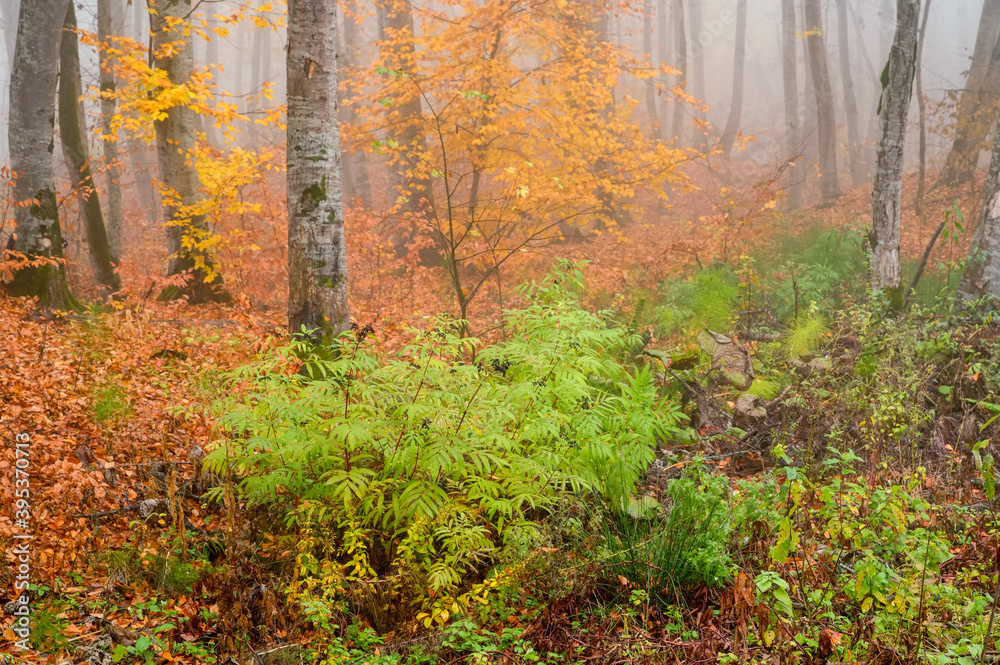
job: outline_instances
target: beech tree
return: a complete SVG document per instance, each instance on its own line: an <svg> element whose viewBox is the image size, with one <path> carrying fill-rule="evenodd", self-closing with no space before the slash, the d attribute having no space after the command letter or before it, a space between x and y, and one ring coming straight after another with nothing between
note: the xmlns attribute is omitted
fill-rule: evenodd
<svg viewBox="0 0 1000 665"><path fill-rule="evenodd" d="M88 248L95 281L112 291L117 291L121 285L114 269L114 259L110 247L98 193L92 174L86 143L85 126L79 113L80 85L80 64L74 4L70 2L66 13L60 46L60 69L58 103L58 112L61 143L68 166L72 184L78 193L85 223Z"/></svg>
<svg viewBox="0 0 1000 665"><path fill-rule="evenodd" d="M116 105L114 96L115 82L113 71L113 64L109 62L108 48L99 48L100 66L99 85L101 93L101 112L106 189L108 193L106 211L106 230L112 261L116 262L120 259L123 227L122 210L122 198L120 181L118 145L112 129L112 122ZM104 44L109 43L112 32L112 23L115 16L120 20L122 16L120 0L98 0L97 11L98 40Z"/></svg>
<svg viewBox="0 0 1000 665"><path fill-rule="evenodd" d="M804 20L806 28L806 44L816 105L819 164L821 172L821 195L823 203L829 203L841 195L838 179L836 152L836 126L833 97L823 29L821 5L820 0L804 0Z"/></svg>
<svg viewBox="0 0 1000 665"><path fill-rule="evenodd" d="M971 179L977 167L980 149L991 121L984 118L984 105L987 109L994 105L992 99L1000 89L1000 12L1000 2L986 1L983 5L971 62L964 89L959 99L952 147L949 152L939 178L939 185L957 185Z"/></svg>
<svg viewBox="0 0 1000 665"><path fill-rule="evenodd" d="M195 146L195 112L188 106L178 102L167 109L163 118L155 121L156 149L161 182L166 193L163 199L164 218L166 222L169 257L168 275L190 274L185 288L169 287L158 298L166 300L187 296L190 302L224 299L222 292L217 290L222 278L212 270L211 254L203 248L210 234L207 223L203 216L187 216L183 209L193 206L198 198L199 179L192 157ZM172 85L183 85L191 78L193 67L193 50L190 30L186 21L192 10L190 0L162 0L151 4L152 52L156 68L164 71Z"/></svg>
<svg viewBox="0 0 1000 665"><path fill-rule="evenodd" d="M290 332L297 335L305 327L314 341L327 341L348 327L349 317L341 174L341 163L338 108L337 45L337 0L289 0L288 5L287 67L287 178L289 289L288 311Z"/></svg>
<svg viewBox="0 0 1000 665"><path fill-rule="evenodd" d="M847 9L847 0L837 0L838 31L838 52L842 85L843 89L848 141L847 151L848 165L852 186L858 186L866 180L861 157L861 143L859 125L859 113L852 73L849 44L849 31Z"/></svg>
<svg viewBox="0 0 1000 665"><path fill-rule="evenodd" d="M785 120L785 142L787 157L793 164L789 169L789 207L794 210L802 205L802 193L804 174L801 155L802 141L798 97L798 81L795 0L781 0L782 20L782 67Z"/></svg>
<svg viewBox="0 0 1000 665"><path fill-rule="evenodd" d="M730 109L727 121L720 140L719 147L724 156L728 157L738 134L742 113L744 81L744 67L746 44L747 0L738 0L737 5L736 29L733 74L733 89Z"/></svg>
<svg viewBox="0 0 1000 665"><path fill-rule="evenodd" d="M671 65L680 72L677 77L676 82L677 86L686 88L688 78L687 41L683 0L673 0L674 43L675 59ZM672 123L673 135L683 142L684 136L684 118L685 112L683 103L674 103Z"/></svg>
<svg viewBox="0 0 1000 665"><path fill-rule="evenodd" d="M926 186L927 138L926 103L923 93L922 74L923 51L931 4L931 0L926 0L918 37L917 52L915 70L916 94L919 112L918 118L919 136L918 179L917 189L915 197L915 212L918 216L923 214L923 204Z"/></svg>
<svg viewBox="0 0 1000 665"><path fill-rule="evenodd" d="M919 0L897 0L897 26L888 61L888 82L884 89L880 103L880 134L872 198L872 230L870 236L871 287L875 290L891 290L890 297L899 297L900 261L899 254L901 191L904 152L904 141L916 59L916 46L919 17Z"/></svg>
<svg viewBox="0 0 1000 665"><path fill-rule="evenodd" d="M969 254L958 289L960 296L969 300L974 299L987 292L1000 296L1000 120L994 128L993 147L989 171L985 185L979 220L973 235Z"/></svg>
<svg viewBox="0 0 1000 665"><path fill-rule="evenodd" d="M59 68L59 49L52 46L59 43L69 0L22 0L10 84L9 144L12 170L18 175L13 192L17 237L15 249L27 258L6 288L11 296L38 296L40 305L61 309L68 309L73 302L68 290L62 258L62 241L52 166L53 134L56 92Z"/></svg>

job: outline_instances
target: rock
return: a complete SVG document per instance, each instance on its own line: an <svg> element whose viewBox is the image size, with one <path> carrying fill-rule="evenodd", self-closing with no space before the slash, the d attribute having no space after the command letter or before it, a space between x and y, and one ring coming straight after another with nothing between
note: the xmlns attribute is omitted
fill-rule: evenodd
<svg viewBox="0 0 1000 665"><path fill-rule="evenodd" d="M748 393L742 393L735 403L733 424L745 430L753 429L755 425L759 425L767 416L767 412L763 400L758 396Z"/></svg>
<svg viewBox="0 0 1000 665"><path fill-rule="evenodd" d="M140 502L138 506L139 513L142 518L146 519L155 514L169 514L169 504L167 500L162 498L157 498L153 499L147 499Z"/></svg>
<svg viewBox="0 0 1000 665"><path fill-rule="evenodd" d="M698 336L697 341L702 350L712 358L712 369L720 372L723 377L732 385L739 390L747 390L754 379L754 373L751 359L745 348L728 337L710 330L704 330Z"/></svg>

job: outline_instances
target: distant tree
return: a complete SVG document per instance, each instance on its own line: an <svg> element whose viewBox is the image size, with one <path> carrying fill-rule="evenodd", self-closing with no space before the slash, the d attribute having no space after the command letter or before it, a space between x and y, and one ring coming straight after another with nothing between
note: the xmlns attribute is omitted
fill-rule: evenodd
<svg viewBox="0 0 1000 665"><path fill-rule="evenodd" d="M674 24L674 45L675 57L674 62L670 63L679 73L676 78L675 85L681 88L686 88L688 77L687 48L688 50L684 4L684 0L673 0L673 7L672 16ZM679 102L674 104L672 123L672 133L683 143L685 109L683 104Z"/></svg>
<svg viewBox="0 0 1000 665"><path fill-rule="evenodd" d="M642 13L642 42L643 54L652 62L656 62L653 51L653 17L655 12L659 18L665 18L665 6L666 0L662 0L654 6L653 0L645 0ZM649 117L650 126L655 129L652 133L657 133L658 126L663 124L660 120L659 105L657 99L657 85L652 79L643 82L645 89L645 96L646 112ZM662 32L659 36L662 41L666 37Z"/></svg>
<svg viewBox="0 0 1000 665"><path fill-rule="evenodd" d="M848 164L852 187L860 185L866 180L861 155L862 148L859 127L859 112L852 72L849 43L849 30L847 6L847 0L837 0L837 11L838 21L837 28L840 71L843 90L848 142L847 149Z"/></svg>
<svg viewBox="0 0 1000 665"><path fill-rule="evenodd" d="M81 77L76 22L74 5L70 1L64 20L60 46L60 69L58 99L58 114L61 143L68 165L72 184L78 192L85 222L89 253L95 281L112 291L117 291L120 286L118 275L114 271L114 260L109 244L97 188L93 179L86 143L85 128L79 113L81 92L79 87Z"/></svg>
<svg viewBox="0 0 1000 665"><path fill-rule="evenodd" d="M688 25L690 38L691 53L690 74L686 79L694 97L700 100L704 100L706 95L705 66L704 50L700 42L701 33L703 29L702 12L702 0L688 0ZM696 117L703 119L704 115L703 104L695 108Z"/></svg>
<svg viewBox="0 0 1000 665"><path fill-rule="evenodd" d="M795 164L788 169L789 179L789 195L788 204L791 209L796 209L802 206L802 192L804 176L801 153L802 143L801 121L799 111L799 91L798 87L796 21L795 0L781 0L782 20L782 67L785 117L785 143L787 158Z"/></svg>
<svg viewBox="0 0 1000 665"><path fill-rule="evenodd" d="M918 118L919 134L918 177L917 189L915 197L915 213L919 216L923 215L923 203L926 190L927 135L926 116L926 101L923 94L922 73L922 58L925 39L931 4L931 0L925 0L924 11L919 31L917 49L915 78L916 84L916 92L919 114Z"/></svg>
<svg viewBox="0 0 1000 665"><path fill-rule="evenodd" d="M804 0L804 20L806 28L806 43L816 105L819 164L821 172L821 195L823 203L829 203L841 195L838 178L836 150L836 125L831 81L825 44L820 0Z"/></svg>
<svg viewBox="0 0 1000 665"><path fill-rule="evenodd" d="M128 132L124 138L131 167L131 175L139 201L150 227L154 227L160 219L159 206L153 180L158 176L156 160L152 156L152 152L142 140L134 132ZM131 9L129 13L130 37L140 44L149 44L149 34L145 27L144 19L148 16L144 0L137 0L131 4Z"/></svg>
<svg viewBox="0 0 1000 665"><path fill-rule="evenodd" d="M17 238L15 249L27 257L28 262L21 266L7 286L9 295L38 297L40 305L66 310L74 303L67 287L62 259L62 241L52 166L53 134L56 92L59 68L59 49L52 46L59 43L69 0L22 0L10 82L9 143L12 169L17 175L13 196Z"/></svg>
<svg viewBox="0 0 1000 665"><path fill-rule="evenodd" d="M344 195L347 203L354 203L359 197L365 206L371 207L373 203L370 177L366 152L359 148L343 152L344 180ZM342 56L338 57L339 68L338 79L347 78L340 73L361 65L360 60L363 41L358 34L361 27L356 21L360 17L347 14L343 20L344 29L343 33L344 48ZM347 100L346 90L342 90L340 110L343 123L349 124L355 120L354 108Z"/></svg>
<svg viewBox="0 0 1000 665"><path fill-rule="evenodd" d="M166 193L163 198L164 218L167 224L167 242L169 254L168 275L189 275L185 288L169 287L158 296L162 300L176 299L185 296L193 303L226 298L221 290L221 276L213 270L211 254L205 247L211 235L204 215L189 216L185 213L199 198L199 179L193 158L195 146L195 111L181 101L168 107L163 117L154 122L160 179ZM191 34L187 21L192 9L190 0L162 0L151 4L152 55L155 67L164 72L171 85L184 86L191 78L193 70L193 52Z"/></svg>
<svg viewBox="0 0 1000 665"><path fill-rule="evenodd" d="M988 0L983 5L975 44L965 85L959 99L954 129L953 144L947 156L936 185L956 185L969 181L973 176L978 165L979 154L992 120L991 108L995 107L995 96L1000 90L1000 2Z"/></svg>
<svg viewBox="0 0 1000 665"><path fill-rule="evenodd" d="M738 134L741 120L742 112L744 85L744 67L746 48L747 0L737 0L737 7L732 94L729 115L719 143L719 148L724 156L728 157Z"/></svg>
<svg viewBox="0 0 1000 665"><path fill-rule="evenodd" d="M349 327L349 317L341 174L340 134L338 114L337 39L337 0L289 0L288 4L287 59L287 171L289 290L288 312L290 333L297 334L305 327L314 341L327 341Z"/></svg>
<svg viewBox="0 0 1000 665"><path fill-rule="evenodd" d="M108 49L104 47L99 49L100 66L99 85L101 93L101 112L106 189L108 193L106 211L106 227L108 242L113 262L117 263L120 257L123 227L122 208L122 194L120 182L119 159L117 138L112 129L112 121L115 111L115 79ZM97 7L98 39L103 44L109 44L115 15L121 20L121 5L119 0L98 0Z"/></svg>
<svg viewBox="0 0 1000 665"><path fill-rule="evenodd" d="M904 159L904 142L916 60L917 36L919 17L919 0L897 0L897 26L888 62L888 77L880 103L880 133L872 198L872 228L870 239L871 287L875 290L885 290L895 299L899 298L900 270L899 245L900 235L901 182Z"/></svg>
<svg viewBox="0 0 1000 665"><path fill-rule="evenodd" d="M988 175L986 180L979 219L972 238L969 255L967 259L958 291L963 298L972 300L988 292L1000 297L1000 120L994 128L992 154Z"/></svg>

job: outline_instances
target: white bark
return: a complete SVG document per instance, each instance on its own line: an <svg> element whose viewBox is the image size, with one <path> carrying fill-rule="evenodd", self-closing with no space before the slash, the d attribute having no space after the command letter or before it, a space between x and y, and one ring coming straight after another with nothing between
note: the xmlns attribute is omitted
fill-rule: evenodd
<svg viewBox="0 0 1000 665"><path fill-rule="evenodd" d="M959 294L966 299L974 299L987 292L1000 296L1000 120L995 128L991 162L986 182L979 222L974 232L967 261L959 288Z"/></svg>
<svg viewBox="0 0 1000 665"><path fill-rule="evenodd" d="M900 260L899 255L901 188L904 153L904 142L916 57L916 43L919 15L919 0L897 0L897 27L889 58L888 83L883 92L880 120L880 135L872 199L872 229L870 239L871 284L873 289L898 289L900 282Z"/></svg>
<svg viewBox="0 0 1000 665"><path fill-rule="evenodd" d="M61 239L52 166L54 114L59 65L59 49L63 20L70 0L22 0L10 84L10 100L9 142L12 169L18 174L14 194L18 238L15 248L22 253L50 257L62 257ZM11 295L39 296L41 304L64 309L69 301L64 269L48 266L38 269L20 270L8 288Z"/></svg>
<svg viewBox="0 0 1000 665"><path fill-rule="evenodd" d="M326 340L347 328L349 324L338 109L337 54L337 0L289 0L288 7L287 83L287 191L289 247L289 330L295 335L304 327L311 332L313 339Z"/></svg>

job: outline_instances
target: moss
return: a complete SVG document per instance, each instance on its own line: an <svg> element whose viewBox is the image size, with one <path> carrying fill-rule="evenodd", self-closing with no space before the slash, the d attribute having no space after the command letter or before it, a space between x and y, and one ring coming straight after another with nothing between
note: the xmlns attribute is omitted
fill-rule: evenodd
<svg viewBox="0 0 1000 665"><path fill-rule="evenodd" d="M327 200L326 181L325 175L319 183L315 183L305 188L302 193L300 200L300 206L303 213L309 213L316 209L320 203Z"/></svg>

